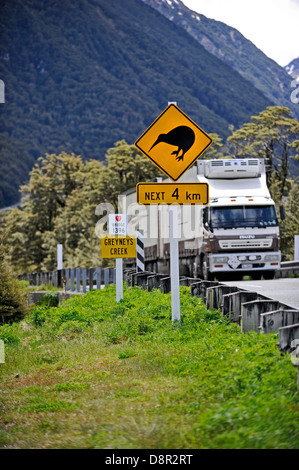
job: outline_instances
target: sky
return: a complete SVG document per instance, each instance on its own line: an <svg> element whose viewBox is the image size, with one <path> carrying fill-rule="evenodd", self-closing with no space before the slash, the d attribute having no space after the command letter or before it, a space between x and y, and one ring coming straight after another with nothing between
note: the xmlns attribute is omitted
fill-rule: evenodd
<svg viewBox="0 0 299 470"><path fill-rule="evenodd" d="M210 18L221 21L237 29L248 39L252 42L269 57L277 62L280 66L285 66L294 59L299 57L299 0L181 0L187 7Z"/></svg>

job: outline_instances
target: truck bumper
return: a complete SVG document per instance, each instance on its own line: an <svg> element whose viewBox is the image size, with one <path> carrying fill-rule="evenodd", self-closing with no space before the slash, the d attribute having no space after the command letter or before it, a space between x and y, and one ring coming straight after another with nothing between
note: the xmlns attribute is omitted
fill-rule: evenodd
<svg viewBox="0 0 299 470"><path fill-rule="evenodd" d="M269 252L231 253L209 253L209 271L214 273L219 272L243 272L243 273L255 271L266 271L279 269L281 260L281 251L268 252Z"/></svg>

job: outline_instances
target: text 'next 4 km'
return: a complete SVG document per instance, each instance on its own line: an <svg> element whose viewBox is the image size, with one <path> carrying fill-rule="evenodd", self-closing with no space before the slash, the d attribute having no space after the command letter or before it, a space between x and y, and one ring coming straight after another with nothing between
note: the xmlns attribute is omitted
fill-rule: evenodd
<svg viewBox="0 0 299 470"><path fill-rule="evenodd" d="M208 204L209 198L209 185L206 183L140 183L136 185L137 190L136 197L138 203L146 205L153 204Z"/></svg>

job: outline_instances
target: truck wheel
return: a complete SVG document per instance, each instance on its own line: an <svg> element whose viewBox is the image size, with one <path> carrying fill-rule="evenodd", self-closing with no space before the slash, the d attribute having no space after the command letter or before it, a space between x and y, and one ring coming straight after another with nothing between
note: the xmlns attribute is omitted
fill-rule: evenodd
<svg viewBox="0 0 299 470"><path fill-rule="evenodd" d="M180 267L180 275L183 276L189 277L190 276L189 267L185 264L181 264Z"/></svg>
<svg viewBox="0 0 299 470"><path fill-rule="evenodd" d="M198 256L197 256L193 259L192 268L191 270L190 268L190 274L192 278L203 279L202 267L201 258Z"/></svg>
<svg viewBox="0 0 299 470"><path fill-rule="evenodd" d="M260 280L262 275L261 272L252 272L250 275L252 280Z"/></svg>
<svg viewBox="0 0 299 470"><path fill-rule="evenodd" d="M263 274L263 278L266 280L270 280L274 279L275 275L275 271L264 271Z"/></svg>
<svg viewBox="0 0 299 470"><path fill-rule="evenodd" d="M201 263L201 269L202 275L204 280L213 280L214 276L209 272L208 265L208 261L206 256L204 256Z"/></svg>

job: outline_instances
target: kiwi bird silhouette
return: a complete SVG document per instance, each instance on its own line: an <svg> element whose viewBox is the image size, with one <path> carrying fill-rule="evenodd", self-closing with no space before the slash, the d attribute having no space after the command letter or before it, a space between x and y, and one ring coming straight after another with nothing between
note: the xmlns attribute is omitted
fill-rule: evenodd
<svg viewBox="0 0 299 470"><path fill-rule="evenodd" d="M184 156L187 151L191 148L195 140L195 135L193 130L187 126L178 126L170 131L166 134L162 133L158 137L150 149L149 152L158 144L163 142L173 146L177 146L178 150L173 151L170 155L176 155L176 161L183 161ZM181 155L178 154L182 151Z"/></svg>

